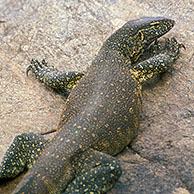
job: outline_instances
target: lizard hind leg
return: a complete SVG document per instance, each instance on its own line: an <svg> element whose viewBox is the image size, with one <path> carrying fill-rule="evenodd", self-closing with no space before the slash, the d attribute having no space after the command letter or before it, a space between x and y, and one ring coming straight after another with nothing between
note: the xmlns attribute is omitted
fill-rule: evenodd
<svg viewBox="0 0 194 194"><path fill-rule="evenodd" d="M26 73L28 76L28 72L31 71L33 71L32 72L40 82L42 82L48 86L55 89L62 91L63 90L72 89L79 80L84 74L85 73L71 72L62 72L58 71L54 66L47 65L49 64L43 59L41 63L37 60L32 59L31 63L32 64L27 67Z"/></svg>
<svg viewBox="0 0 194 194"><path fill-rule="evenodd" d="M119 163L114 157L92 149L88 149L90 150L85 151L82 155L76 162L74 166L75 166L76 178L69 184L67 188L63 193L64 194L76 194L74 193L84 194L105 193L112 188L121 175L121 167Z"/></svg>
<svg viewBox="0 0 194 194"><path fill-rule="evenodd" d="M137 64L133 67L132 72L141 84L146 82L154 76L154 75L162 73L168 70L171 66L174 61L178 58L180 50L182 47L185 48L183 44L178 43L175 38L171 38L173 39L166 39L165 42L157 47L157 50L153 50L154 55L148 59Z"/></svg>
<svg viewBox="0 0 194 194"><path fill-rule="evenodd" d="M13 142L7 151L0 166L0 180L3 180L13 178L20 174L22 172L26 169L30 168L36 159L37 160L40 154L45 147L45 145L49 142L42 137L42 136L32 133L23 133L23 134L16 136Z"/></svg>

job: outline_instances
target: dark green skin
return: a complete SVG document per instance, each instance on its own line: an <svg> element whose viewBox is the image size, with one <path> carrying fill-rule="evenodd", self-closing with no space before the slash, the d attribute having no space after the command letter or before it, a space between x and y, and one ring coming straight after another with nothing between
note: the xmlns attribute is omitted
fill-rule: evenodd
<svg viewBox="0 0 194 194"><path fill-rule="evenodd" d="M14 193L60 193L65 190L64 194L71 193L105 193L110 189L121 175L121 169L119 163L112 156L116 155L128 145L134 137L137 131L139 123L139 117L141 110L141 84L145 82L155 74L166 71L178 56L179 50L182 46L174 39L166 41L162 49L155 50L152 58L138 63L133 68L133 65L145 51L152 42L169 31L174 26L174 21L164 18L142 18L137 20L129 21L106 40L98 54L85 74L79 74L77 80L75 75L74 80L79 81L71 92L66 102L65 107L58 126L58 133L43 152L24 178L20 185L16 189ZM45 69L50 69L41 64L34 61L27 71L32 70L39 80L49 85L48 80L44 79L44 75ZM67 77L57 76L59 72L56 70L54 76L48 76L52 85L57 80L67 86Z"/></svg>

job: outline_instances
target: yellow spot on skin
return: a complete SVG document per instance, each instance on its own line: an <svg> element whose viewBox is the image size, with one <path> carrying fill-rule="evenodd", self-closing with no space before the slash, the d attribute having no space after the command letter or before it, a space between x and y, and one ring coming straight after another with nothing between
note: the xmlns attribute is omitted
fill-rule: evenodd
<svg viewBox="0 0 194 194"><path fill-rule="evenodd" d="M110 169L112 170L116 169L115 168L111 166Z"/></svg>
<svg viewBox="0 0 194 194"><path fill-rule="evenodd" d="M105 124L105 127L108 128L109 126L109 124Z"/></svg>
<svg viewBox="0 0 194 194"><path fill-rule="evenodd" d="M132 106L129 110L130 113L133 113L133 109Z"/></svg>

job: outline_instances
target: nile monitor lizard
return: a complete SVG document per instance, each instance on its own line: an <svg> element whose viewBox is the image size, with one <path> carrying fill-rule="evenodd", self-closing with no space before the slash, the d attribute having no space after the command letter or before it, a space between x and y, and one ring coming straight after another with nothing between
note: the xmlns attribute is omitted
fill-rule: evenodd
<svg viewBox="0 0 194 194"><path fill-rule="evenodd" d="M41 64L36 60L32 60L31 64L27 69L27 73L30 69L39 80L54 88L66 88L73 89L67 99L58 127L56 136L49 142L39 135L31 133L17 136L7 152L0 167L0 178L4 179L16 176L27 167L28 169L33 163L33 167L29 169L23 180L15 190L14 193L38 193L44 194L51 193L104 193L111 189L121 174L121 168L119 163L113 156L117 154L129 144L137 132L141 107L141 84L147 81L155 75L166 71L179 55L179 50L183 45L178 43L175 38L167 39L162 43L155 41L169 31L174 26L174 21L161 17L155 18L142 18L135 20L129 21L106 40L86 73L82 73L70 72L71 73L60 72L52 66L50 66L43 60Z"/></svg>

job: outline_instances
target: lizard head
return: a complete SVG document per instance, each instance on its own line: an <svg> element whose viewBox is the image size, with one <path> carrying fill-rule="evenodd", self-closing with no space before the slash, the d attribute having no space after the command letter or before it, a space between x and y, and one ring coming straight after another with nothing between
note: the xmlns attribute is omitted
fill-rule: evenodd
<svg viewBox="0 0 194 194"><path fill-rule="evenodd" d="M130 59L132 63L137 61L138 59L144 52L149 46L151 43L171 30L174 25L175 22L173 20L162 17L145 17L138 19L129 21L125 24L106 40L105 44L103 49L107 50L116 50L120 52L129 59Z"/></svg>
<svg viewBox="0 0 194 194"><path fill-rule="evenodd" d="M125 24L123 29L125 29L123 33L128 34L128 38L126 40L126 47L129 48L133 48L131 49L127 49L128 53L128 56L131 60L133 62L137 61L137 60L145 50L147 48L148 48L151 43L171 30L175 23L175 21L173 20L162 17L144 17L139 19L130 21Z"/></svg>
<svg viewBox="0 0 194 194"><path fill-rule="evenodd" d="M173 20L162 17L144 17L139 19L130 21L125 25L128 26L132 29L130 29L132 36L136 36L135 37L139 36L138 41L139 41L143 44L146 44L146 46L152 43L153 41L167 33L167 32L171 30L175 23L175 21Z"/></svg>

